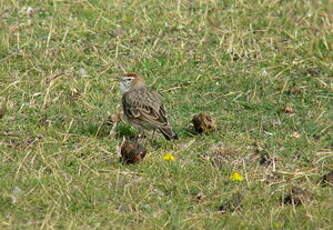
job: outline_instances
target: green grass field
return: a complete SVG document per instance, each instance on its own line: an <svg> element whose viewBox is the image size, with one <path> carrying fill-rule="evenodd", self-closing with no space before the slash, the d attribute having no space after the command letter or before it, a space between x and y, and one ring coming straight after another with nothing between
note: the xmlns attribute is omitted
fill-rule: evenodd
<svg viewBox="0 0 333 230"><path fill-rule="evenodd" d="M333 5L331 0L254 0L250 1L236 0L133 1L61 0L9 0L0 2L0 101L2 112L0 123L0 229L328 229L333 229L333 186L320 184L322 176L333 169ZM116 137L108 135L110 127L104 125L107 117L119 111L120 98L118 84L111 78L125 72L137 72L144 76L148 85L162 93L172 125L181 139L170 143L159 134L144 141L149 153L141 163L133 165L124 165L119 162L119 144L124 134L136 131L123 123L119 124ZM217 120L218 130L208 135L191 135L191 117L201 112L208 112ZM313 194L301 206L295 206L281 202L295 185ZM237 194L242 197L239 208L220 211L221 205L226 206ZM231 181L229 177L235 171L244 177L244 181ZM164 161L163 154L170 152L176 157L176 161Z"/></svg>

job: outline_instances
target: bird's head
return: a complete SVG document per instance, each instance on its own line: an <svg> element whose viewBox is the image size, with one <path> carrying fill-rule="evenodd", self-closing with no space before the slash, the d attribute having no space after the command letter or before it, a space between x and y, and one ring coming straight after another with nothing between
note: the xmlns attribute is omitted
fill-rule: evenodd
<svg viewBox="0 0 333 230"><path fill-rule="evenodd" d="M139 88L145 85L144 80L141 76L135 73L128 73L117 77L118 81L119 79L121 92L123 94L133 89Z"/></svg>

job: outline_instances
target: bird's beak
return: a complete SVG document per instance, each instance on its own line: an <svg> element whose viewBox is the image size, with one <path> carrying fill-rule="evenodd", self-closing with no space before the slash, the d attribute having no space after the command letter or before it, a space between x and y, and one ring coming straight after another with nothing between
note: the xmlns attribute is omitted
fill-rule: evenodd
<svg viewBox="0 0 333 230"><path fill-rule="evenodd" d="M120 81L122 77L123 76L116 76L112 78L114 79L112 80Z"/></svg>

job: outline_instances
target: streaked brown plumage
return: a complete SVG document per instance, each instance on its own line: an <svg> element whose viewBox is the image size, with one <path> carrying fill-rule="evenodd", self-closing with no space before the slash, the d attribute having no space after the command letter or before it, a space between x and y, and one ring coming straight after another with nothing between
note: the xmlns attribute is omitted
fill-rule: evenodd
<svg viewBox="0 0 333 230"><path fill-rule="evenodd" d="M143 129L158 129L162 133L164 137L168 140L178 139L178 136L173 132L171 127L168 122L165 109L160 95L155 91L145 86L144 79L140 75L134 74L126 74L117 78L121 79L120 80L120 85L122 96L122 103L124 115L125 119L132 125L140 130L141 134L143 133Z"/></svg>
<svg viewBox="0 0 333 230"><path fill-rule="evenodd" d="M8 98L4 98L6 99L1 103L0 108L0 119L2 119L6 113L7 109L7 102Z"/></svg>

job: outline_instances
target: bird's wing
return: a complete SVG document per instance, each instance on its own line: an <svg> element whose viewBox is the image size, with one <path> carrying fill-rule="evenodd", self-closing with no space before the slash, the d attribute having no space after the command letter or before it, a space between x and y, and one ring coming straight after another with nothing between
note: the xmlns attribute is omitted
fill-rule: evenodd
<svg viewBox="0 0 333 230"><path fill-rule="evenodd" d="M161 100L161 96L155 91L145 88L146 89L141 89L130 91L124 94L122 99L124 112L130 119L134 119L138 121L144 122L156 127L166 126L168 123L165 110Z"/></svg>

